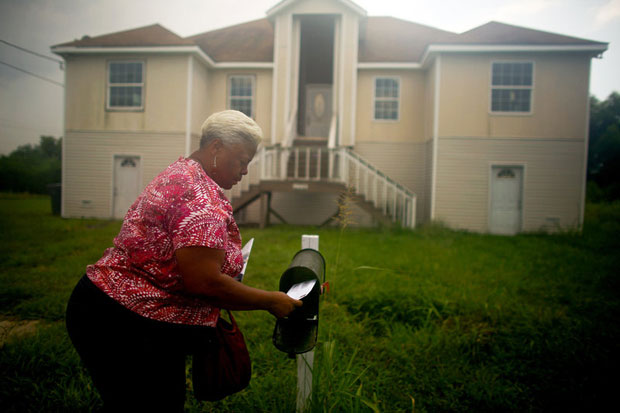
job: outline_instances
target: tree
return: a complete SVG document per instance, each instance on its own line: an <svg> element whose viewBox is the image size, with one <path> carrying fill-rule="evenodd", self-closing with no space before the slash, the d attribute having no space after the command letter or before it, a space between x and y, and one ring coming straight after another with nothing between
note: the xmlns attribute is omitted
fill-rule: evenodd
<svg viewBox="0 0 620 413"><path fill-rule="evenodd" d="M590 135L588 159L588 179L596 184L602 189L604 197L608 200L620 199L620 96L619 92L614 92L604 101L600 101L592 96L590 100L590 120L589 131Z"/></svg>
<svg viewBox="0 0 620 413"><path fill-rule="evenodd" d="M41 136L39 144L34 146L30 144L20 146L7 156L0 156L0 191L42 193L48 193L47 188L48 184L61 182L61 168L62 138L57 139L51 136Z"/></svg>

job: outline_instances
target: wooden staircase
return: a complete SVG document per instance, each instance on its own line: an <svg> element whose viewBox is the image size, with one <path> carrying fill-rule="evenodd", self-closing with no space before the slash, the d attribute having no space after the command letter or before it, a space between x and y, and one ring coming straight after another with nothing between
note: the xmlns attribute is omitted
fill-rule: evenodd
<svg viewBox="0 0 620 413"><path fill-rule="evenodd" d="M278 146L261 148L250 165L248 175L237 185L226 193L236 213L261 198L261 226L267 225L269 213L273 213L281 219L270 207L271 193L276 192L289 192L302 190L306 192L348 194L349 198L380 223L398 222L404 227L415 227L416 195L392 180L347 147L328 148L318 140L311 142L307 139L302 144L285 148Z"/></svg>
<svg viewBox="0 0 620 413"><path fill-rule="evenodd" d="M261 222L260 226L264 227L269 220L265 215L270 214L276 215L280 221L285 222L287 221L271 208L270 199L272 192L288 192L299 191L299 189L295 189L296 185L305 185L300 181L288 181L284 182L272 181L264 181L256 185L252 185L245 191L231 201L234 211L237 212L242 210L258 200L262 197L267 197L266 205L262 207L261 216ZM349 201L355 204L370 215L378 222L387 226L392 223L391 219L387 216L370 201L363 196L352 192L349 196ZM342 183L332 182L324 182L320 183L312 183L304 187L305 192L316 193L331 193L338 194L341 198L348 194L347 186ZM334 217L330 217L324 224L328 223Z"/></svg>

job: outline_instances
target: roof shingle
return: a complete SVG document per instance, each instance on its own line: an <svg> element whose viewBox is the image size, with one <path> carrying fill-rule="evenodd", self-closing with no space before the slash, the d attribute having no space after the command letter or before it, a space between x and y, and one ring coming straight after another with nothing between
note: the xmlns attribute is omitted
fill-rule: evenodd
<svg viewBox="0 0 620 413"><path fill-rule="evenodd" d="M186 38L197 45L216 62L273 62L274 31L271 22L265 18L196 35Z"/></svg>
<svg viewBox="0 0 620 413"><path fill-rule="evenodd" d="M128 47L163 46L195 45L192 41L179 36L169 30L158 24L154 24L149 26L93 37L85 36L81 39L53 46L54 47Z"/></svg>
<svg viewBox="0 0 620 413"><path fill-rule="evenodd" d="M429 44L454 38L457 34L392 17L368 17L360 21L360 29L358 58L359 62L416 62L420 60L426 48Z"/></svg>
<svg viewBox="0 0 620 413"><path fill-rule="evenodd" d="M492 21L461 34L454 40L454 43L465 44L524 45L606 45L606 43L599 42L537 30Z"/></svg>

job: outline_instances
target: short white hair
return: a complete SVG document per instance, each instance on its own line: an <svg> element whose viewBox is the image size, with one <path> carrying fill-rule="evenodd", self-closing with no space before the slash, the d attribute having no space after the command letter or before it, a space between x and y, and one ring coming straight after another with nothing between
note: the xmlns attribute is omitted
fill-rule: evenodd
<svg viewBox="0 0 620 413"><path fill-rule="evenodd" d="M200 149L206 146L213 140L218 139L226 146L237 144L251 144L256 149L261 142L263 134L262 130L258 124L252 119L240 111L232 110L218 111L209 116L203 124L201 130Z"/></svg>

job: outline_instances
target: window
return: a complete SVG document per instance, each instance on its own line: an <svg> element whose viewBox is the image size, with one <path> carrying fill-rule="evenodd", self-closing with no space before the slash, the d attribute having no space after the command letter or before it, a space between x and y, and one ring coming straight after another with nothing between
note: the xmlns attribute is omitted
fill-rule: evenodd
<svg viewBox="0 0 620 413"><path fill-rule="evenodd" d="M533 62L511 62L509 63L492 63L492 70L491 112L505 112L530 113L531 109L533 78Z"/></svg>
<svg viewBox="0 0 620 413"><path fill-rule="evenodd" d="M400 80L397 78L383 78L377 77L375 80L374 116L374 120L399 120L399 112Z"/></svg>
<svg viewBox="0 0 620 413"><path fill-rule="evenodd" d="M252 118L254 117L254 84L255 80L254 76L248 75L240 76L237 75L229 77L229 102L228 107L231 109L240 111Z"/></svg>
<svg viewBox="0 0 620 413"><path fill-rule="evenodd" d="M108 78L108 103L107 107L110 109L143 109L143 92L144 88L143 63L141 62L116 61L109 63Z"/></svg>

